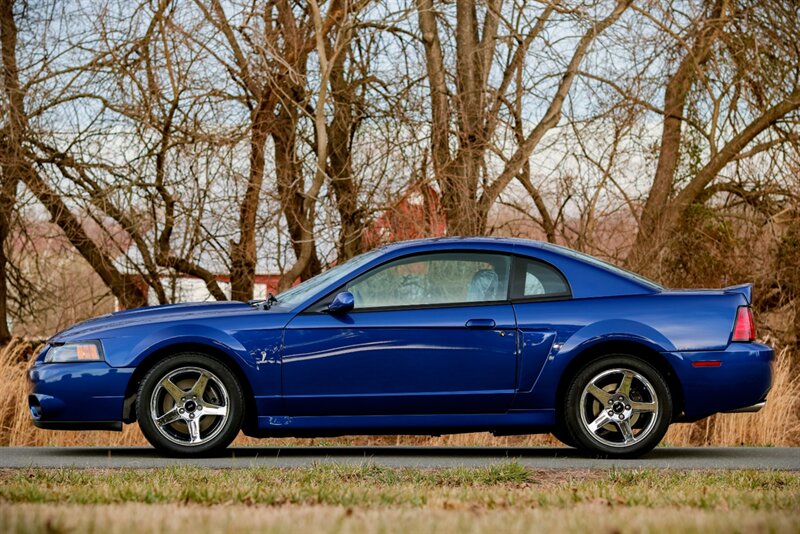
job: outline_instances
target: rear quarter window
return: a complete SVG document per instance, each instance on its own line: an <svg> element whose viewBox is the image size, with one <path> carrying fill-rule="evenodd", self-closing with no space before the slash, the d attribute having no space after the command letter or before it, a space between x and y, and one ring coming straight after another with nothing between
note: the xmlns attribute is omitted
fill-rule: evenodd
<svg viewBox="0 0 800 534"><path fill-rule="evenodd" d="M567 298L571 296L570 288L564 276L555 267L540 261L528 258L517 258L515 268L514 281L512 289L512 298L526 300L560 298Z"/></svg>

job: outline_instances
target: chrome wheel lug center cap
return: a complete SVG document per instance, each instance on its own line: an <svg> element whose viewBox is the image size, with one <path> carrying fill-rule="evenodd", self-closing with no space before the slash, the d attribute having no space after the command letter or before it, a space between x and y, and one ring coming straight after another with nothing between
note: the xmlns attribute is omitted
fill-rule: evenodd
<svg viewBox="0 0 800 534"><path fill-rule="evenodd" d="M191 413L192 412L197 408L197 404L195 401L191 400L187 401L184 405L185 410Z"/></svg>

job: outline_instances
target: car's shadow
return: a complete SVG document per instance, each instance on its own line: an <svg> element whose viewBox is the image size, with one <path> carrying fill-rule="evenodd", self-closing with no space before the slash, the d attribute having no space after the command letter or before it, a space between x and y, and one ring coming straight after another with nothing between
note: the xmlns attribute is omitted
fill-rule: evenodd
<svg viewBox="0 0 800 534"><path fill-rule="evenodd" d="M440 447L436 446L414 447L388 446L299 446L295 447L233 447L211 457L244 459L251 458L330 458L334 457L349 458L474 458L478 459L575 458L603 458L570 448L562 447ZM53 448L51 453L63 456L94 458L114 457L119 458L154 458L164 456L154 449L147 447L91 447L89 448ZM641 459L661 460L670 459L736 458L742 454L745 450L734 448L691 448L659 447L639 458Z"/></svg>

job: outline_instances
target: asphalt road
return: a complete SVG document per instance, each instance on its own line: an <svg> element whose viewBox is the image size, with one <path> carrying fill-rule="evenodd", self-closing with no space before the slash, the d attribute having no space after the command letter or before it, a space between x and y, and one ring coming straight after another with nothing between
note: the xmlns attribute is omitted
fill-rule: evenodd
<svg viewBox="0 0 800 534"><path fill-rule="evenodd" d="M658 448L637 460L609 460L590 458L568 448L490 448L452 447L251 447L230 448L223 456L199 459L167 458L158 455L154 449L142 447L115 447L111 448L0 448L0 468L149 468L179 465L190 465L209 468L243 468L255 466L299 467L322 463L353 464L373 463L377 465L401 467L426 467L483 466L511 460L535 469L639 468L704 469L755 469L800 470L800 448Z"/></svg>

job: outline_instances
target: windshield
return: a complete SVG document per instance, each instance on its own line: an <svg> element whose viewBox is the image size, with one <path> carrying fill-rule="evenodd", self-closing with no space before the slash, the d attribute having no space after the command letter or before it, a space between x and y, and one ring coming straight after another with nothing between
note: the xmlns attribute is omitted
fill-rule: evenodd
<svg viewBox="0 0 800 534"><path fill-rule="evenodd" d="M617 266L613 264L599 259L593 256L570 249L559 245L551 244L546 245L556 249L561 253L605 269L614 272L615 274L634 279L643 284L657 290L663 290L663 287L651 280L640 275Z"/></svg>
<svg viewBox="0 0 800 534"><path fill-rule="evenodd" d="M380 254L380 249L375 249L353 258L303 282L279 294L276 298L279 303L291 305L296 305L304 301L333 280L344 277L376 257Z"/></svg>

